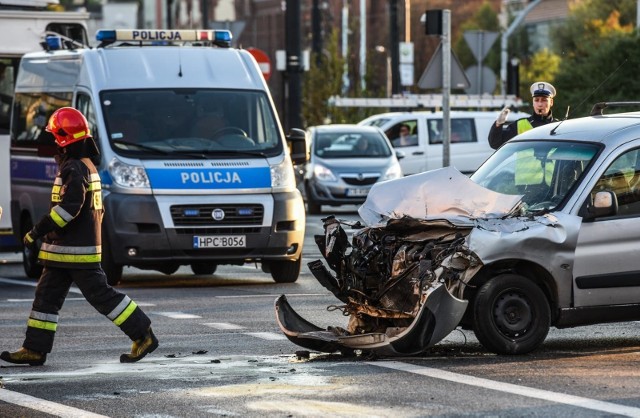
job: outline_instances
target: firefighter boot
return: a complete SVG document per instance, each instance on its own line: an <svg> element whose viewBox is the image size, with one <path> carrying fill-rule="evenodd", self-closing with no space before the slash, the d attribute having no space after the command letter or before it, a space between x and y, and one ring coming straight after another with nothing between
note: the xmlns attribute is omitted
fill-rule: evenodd
<svg viewBox="0 0 640 418"><path fill-rule="evenodd" d="M130 354L122 354L120 357L120 363L131 363L136 362L143 358L149 353L153 352L158 346L158 340L153 333L152 329L150 327L144 337L133 342L131 352Z"/></svg>
<svg viewBox="0 0 640 418"><path fill-rule="evenodd" d="M44 364L46 360L46 353L43 353L31 350L22 347L17 351L12 353L5 351L0 354L0 359L10 363L17 364L28 364L32 366L39 366Z"/></svg>

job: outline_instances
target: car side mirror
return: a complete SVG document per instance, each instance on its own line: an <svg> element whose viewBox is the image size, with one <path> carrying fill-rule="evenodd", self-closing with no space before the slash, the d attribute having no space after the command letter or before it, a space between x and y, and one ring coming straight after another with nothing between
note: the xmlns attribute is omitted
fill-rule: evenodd
<svg viewBox="0 0 640 418"><path fill-rule="evenodd" d="M586 213L584 217L585 220L590 220L601 217L613 216L617 214L618 210L618 202L615 193L611 191L599 191L593 196L593 200L590 205L588 205Z"/></svg>
<svg viewBox="0 0 640 418"><path fill-rule="evenodd" d="M406 157L405 153L403 151L395 151L395 154L398 160L400 160Z"/></svg>
<svg viewBox="0 0 640 418"><path fill-rule="evenodd" d="M307 136L305 131L301 129L292 128L286 138L289 148L292 161L294 165L305 164L309 159L308 149L307 142Z"/></svg>

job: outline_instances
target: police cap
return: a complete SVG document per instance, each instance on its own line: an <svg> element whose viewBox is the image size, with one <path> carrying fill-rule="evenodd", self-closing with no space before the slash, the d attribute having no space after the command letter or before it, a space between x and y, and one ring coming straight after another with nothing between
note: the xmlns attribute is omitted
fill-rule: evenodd
<svg viewBox="0 0 640 418"><path fill-rule="evenodd" d="M539 96L552 98L556 95L556 91L554 87L549 83L542 81L538 81L540 82L535 82L531 85L530 90L532 97L539 97Z"/></svg>

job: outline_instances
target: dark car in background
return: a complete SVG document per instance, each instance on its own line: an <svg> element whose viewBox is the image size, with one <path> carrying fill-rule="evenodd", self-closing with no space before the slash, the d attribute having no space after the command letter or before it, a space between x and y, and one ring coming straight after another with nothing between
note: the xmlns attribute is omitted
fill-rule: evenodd
<svg viewBox="0 0 640 418"><path fill-rule="evenodd" d="M321 214L321 205L337 206L364 203L372 184L402 177L402 171L396 155L388 139L380 129L376 127L345 124L312 126L308 129L311 140L310 159L304 170L304 191L309 214Z"/></svg>

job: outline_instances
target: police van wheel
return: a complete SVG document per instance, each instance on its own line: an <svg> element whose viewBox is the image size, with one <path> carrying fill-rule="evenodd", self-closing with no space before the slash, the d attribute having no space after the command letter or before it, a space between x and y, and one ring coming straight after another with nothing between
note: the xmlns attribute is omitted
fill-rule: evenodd
<svg viewBox="0 0 640 418"><path fill-rule="evenodd" d="M23 267L26 275L30 278L39 278L42 272L43 267L38 263L38 252L29 250L27 247L23 246L22 250L23 262ZM23 236L33 228L33 224L30 218L26 218L22 223L22 227L21 234Z"/></svg>
<svg viewBox="0 0 640 418"><path fill-rule="evenodd" d="M273 261L269 263L269 267L270 271L272 277L276 283L291 283L295 282L298 278L301 269L302 257L297 260L293 261Z"/></svg>
<svg viewBox="0 0 640 418"><path fill-rule="evenodd" d="M191 264L191 268L194 274L199 275L210 275L214 274L217 268L217 264L213 263L207 263L201 262L203 263L195 263Z"/></svg>
<svg viewBox="0 0 640 418"><path fill-rule="evenodd" d="M473 304L474 324L474 332L480 343L489 350L499 354L523 354L533 351L543 343L549 331L551 319L550 306L542 289L526 277L514 274L502 274L491 279L480 288Z"/></svg>

